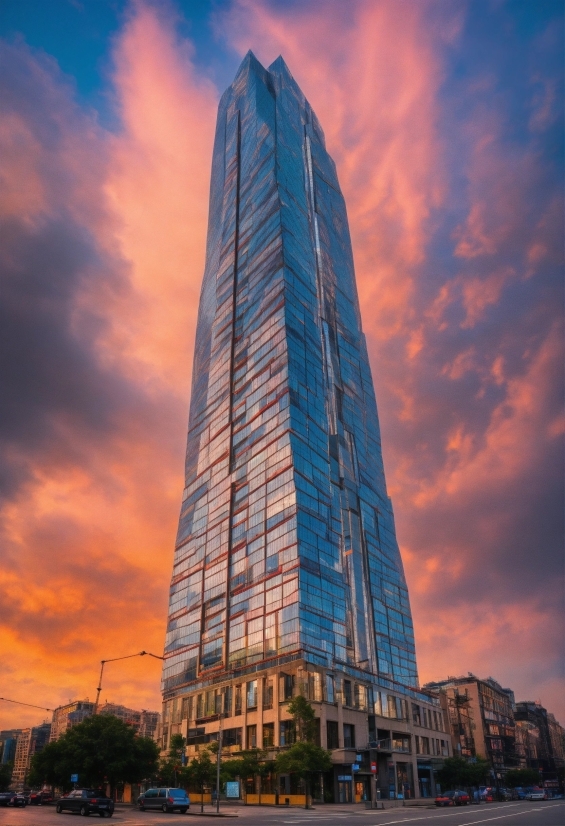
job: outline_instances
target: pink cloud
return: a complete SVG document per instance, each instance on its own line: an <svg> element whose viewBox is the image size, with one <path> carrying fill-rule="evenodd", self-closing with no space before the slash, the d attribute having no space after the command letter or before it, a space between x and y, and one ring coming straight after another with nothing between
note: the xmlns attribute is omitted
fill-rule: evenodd
<svg viewBox="0 0 565 826"><path fill-rule="evenodd" d="M7 567L0 579L0 641L11 652L10 692L15 698L52 707L73 697L93 696L100 660L143 649L161 653L166 619L166 597L182 483L182 468L195 321L204 260L209 174L216 107L216 89L194 71L189 44L176 36L174 14L136 2L115 42L115 92L122 119L118 134L106 132L74 103L71 89L53 61L36 56L22 46L12 48L13 73L34 79L28 93L42 104L30 108L25 98L15 99L0 132L3 145L0 174L7 190L0 216L18 224L26 245L7 250L3 263L14 268L12 314L15 324L21 303L17 290L27 277L33 286L24 326L41 330L41 347L34 345L28 359L42 376L53 370L50 395L24 374L13 395L21 394L35 437L30 441L17 430L4 453L14 466L1 523ZM145 659L109 669L104 683L107 698L143 708L160 706L158 661ZM39 721L43 713L2 705L3 726ZM54 242L66 257L51 287L44 268ZM26 249L40 245L39 260L27 273ZM41 105L47 107L50 133L44 127ZM47 305L40 292L52 289ZM66 215L65 229L59 228L60 215Z"/></svg>
<svg viewBox="0 0 565 826"><path fill-rule="evenodd" d="M558 632L552 620L555 602L549 499L560 483L555 458L563 424L558 368L563 342L550 270L562 264L562 196L552 188L539 145L512 143L501 107L485 101L496 82L496 66L456 90L473 103L462 116L445 93L449 49L458 44L465 21L465 7L408 2L331 2L288 7L241 0L216 19L241 54L251 47L266 65L281 52L320 117L348 204L362 312L376 381L387 471L412 598L422 679L471 670L503 680L525 697L538 692L560 714L556 664ZM8 675L14 695L52 706L73 696L93 695L99 659L144 648L159 653L163 642L166 594L180 495L194 328L204 256L210 162L217 91L195 68L190 45L176 35L174 12L137 1L116 38L114 88L122 123L117 135L108 133L74 103L72 90L53 61L11 46L10 71L31 79L23 96L13 95L0 131L0 173L6 192L0 213L8 228L3 261L14 270L9 292L18 368L9 396L13 407L4 457L9 468L2 533L9 562L0 582L0 640L12 656ZM107 673L108 698L141 707L159 707L158 673L141 660ZM532 140L540 141L552 122L551 86L541 85L534 88ZM86 666L51 668L54 647L66 653L81 648ZM5 726L24 721L20 711L2 712Z"/></svg>
<svg viewBox="0 0 565 826"><path fill-rule="evenodd" d="M529 695L533 672L527 661L546 664L539 690L563 713L555 682L559 632L550 620L556 597L546 611L537 608L543 574L534 582L528 571L539 550L535 543L536 530L548 536L541 551L548 569L555 570L555 513L551 527L536 515L549 507L551 479L559 485L555 461L562 424L556 392L564 336L554 307L560 306L548 267L561 264L561 201L548 181L551 175L540 147L512 139L509 111L501 105L496 60L486 69L479 65L446 93L450 47L459 44L467 12L461 4L448 16L433 3L325 3L291 7L240 0L217 23L241 55L250 47L266 65L281 52L322 122L348 206L364 328L367 334L381 415L386 466L411 593L422 676L425 680L473 670L515 683L517 691ZM537 85L532 124L542 132L551 125L551 84ZM528 588L529 642L519 663L523 588ZM547 635L542 658L535 653L533 642L538 634ZM492 657L493 638L513 655ZM445 661L438 661L438 648L450 653ZM452 633L454 624L464 617L459 634Z"/></svg>

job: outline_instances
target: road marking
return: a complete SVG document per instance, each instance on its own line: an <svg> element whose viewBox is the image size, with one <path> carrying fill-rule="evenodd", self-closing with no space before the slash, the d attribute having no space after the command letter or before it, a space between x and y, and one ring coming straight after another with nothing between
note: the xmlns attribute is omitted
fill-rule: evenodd
<svg viewBox="0 0 565 826"><path fill-rule="evenodd" d="M489 818L475 821L469 821L464 824L458 824L458 826L472 826L472 824L481 823L499 819L501 819L506 816L502 815L493 818ZM531 807L520 812L514 812L515 815L520 815L528 813L532 811ZM544 809L555 807L561 804L552 804L549 806L543 806L543 810ZM540 811L542 807L536 807L535 810Z"/></svg>
<svg viewBox="0 0 565 826"><path fill-rule="evenodd" d="M407 818L403 818L402 820L392 821L386 821L382 826L388 826L390 824L410 822L419 820L434 819L448 817L452 817L455 813L454 808L449 807L450 809L449 813L439 814L435 811L433 816L430 814L426 816L422 816ZM504 804L495 808L491 808L490 811L499 810L503 808L506 810L511 807L521 805L517 803L513 803L506 806ZM369 810L362 814L368 814L369 811L377 811L377 810ZM383 810L378 810L378 811L380 814ZM471 812L467 813L471 815Z"/></svg>

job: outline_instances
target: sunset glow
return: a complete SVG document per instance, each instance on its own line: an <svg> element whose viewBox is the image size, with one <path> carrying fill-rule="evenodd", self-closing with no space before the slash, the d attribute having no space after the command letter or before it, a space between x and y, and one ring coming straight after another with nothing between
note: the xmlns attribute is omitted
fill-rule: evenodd
<svg viewBox="0 0 565 826"><path fill-rule="evenodd" d="M281 53L321 120L347 202L360 301L380 413L385 466L411 598L421 682L471 671L512 687L518 699L540 699L564 723L565 709L562 675L563 397L562 9L554 3L531 4L521 13L514 4L372 0L294 2L247 0L219 3L206 19L209 41L185 23L190 4L135 1L124 4L114 31L107 33L106 70L99 73L107 108L101 115L53 53L9 29L0 54L5 114L0 129L0 258L3 282L0 323L6 348L3 385L0 635L3 666L0 695L52 708L73 698L94 698L100 660L144 650L162 654L169 580L181 493L196 317L205 255L210 167L217 101L249 47L266 66ZM160 662L141 657L107 667L102 699L144 709L160 709ZM2 727L41 722L42 711L1 704Z"/></svg>

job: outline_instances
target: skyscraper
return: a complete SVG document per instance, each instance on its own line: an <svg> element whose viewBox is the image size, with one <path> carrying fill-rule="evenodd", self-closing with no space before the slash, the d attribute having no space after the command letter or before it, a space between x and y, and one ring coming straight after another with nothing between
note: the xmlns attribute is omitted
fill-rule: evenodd
<svg viewBox="0 0 565 826"><path fill-rule="evenodd" d="M292 736L283 703L299 690L319 705L320 718L336 704L363 712L364 724L340 721L334 746L355 748L369 742L369 712L405 720L408 716L407 698L417 684L414 637L407 591L384 474L376 403L358 302L345 204L319 122L280 56L266 71L250 52L220 102L213 155L207 254L197 328L183 498L174 560L163 676L165 738L186 723L190 743L203 742L217 729L219 713L248 718L226 728L225 741L236 746L284 746ZM366 730L356 743L350 730L362 724ZM320 735L323 745L335 735L331 726Z"/></svg>

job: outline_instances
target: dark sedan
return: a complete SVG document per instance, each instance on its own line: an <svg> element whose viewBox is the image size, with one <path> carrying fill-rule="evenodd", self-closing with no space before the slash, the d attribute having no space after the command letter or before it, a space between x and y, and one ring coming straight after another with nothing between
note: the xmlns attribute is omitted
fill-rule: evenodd
<svg viewBox="0 0 565 826"><path fill-rule="evenodd" d="M453 806L467 805L470 801L469 795L463 791L455 790L453 791L447 791L438 795L435 800L435 804L438 806Z"/></svg>
<svg viewBox="0 0 565 826"><path fill-rule="evenodd" d="M17 792L11 790L11 791L0 792L0 805L3 806L25 807L27 803L25 795L21 793Z"/></svg>
<svg viewBox="0 0 565 826"><path fill-rule="evenodd" d="M114 810L114 801L99 790L83 789L75 789L67 795L57 800L56 806L56 810L59 814L65 810L77 812L84 816L88 816L93 813L103 817L112 817Z"/></svg>

